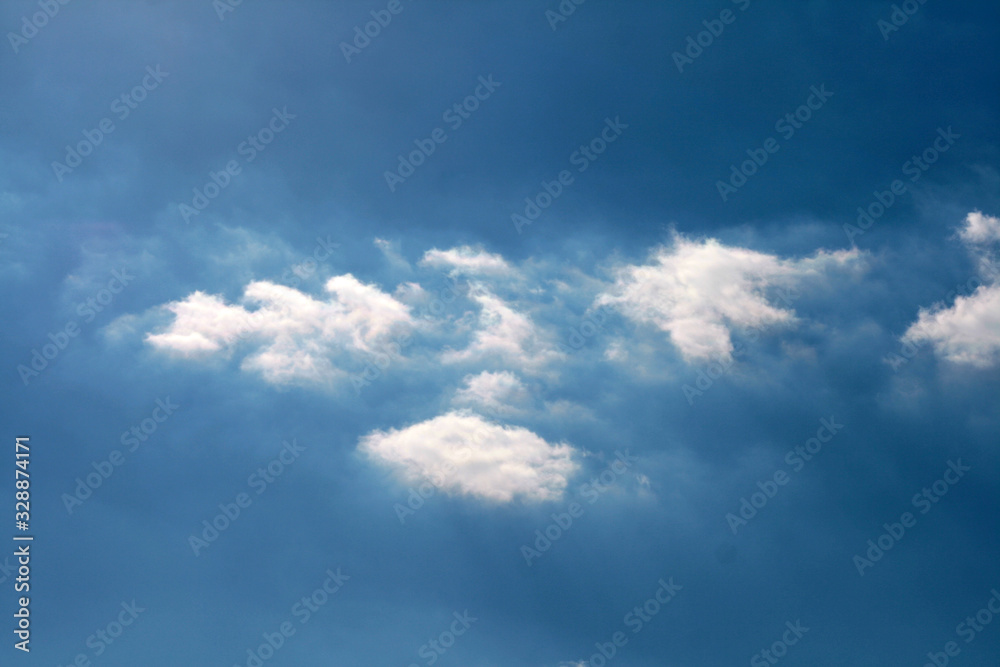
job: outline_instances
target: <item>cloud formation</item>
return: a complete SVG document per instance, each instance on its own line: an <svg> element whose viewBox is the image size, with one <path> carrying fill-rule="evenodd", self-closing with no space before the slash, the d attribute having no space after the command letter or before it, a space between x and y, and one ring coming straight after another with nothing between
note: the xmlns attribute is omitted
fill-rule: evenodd
<svg viewBox="0 0 1000 667"><path fill-rule="evenodd" d="M595 304L611 306L636 323L651 325L666 333L687 361L714 358L730 359L733 349L731 330L743 327L765 328L793 323L796 319L794 311L774 306L767 297L769 288L789 288L807 276L819 274L857 259L858 251L819 252L811 258L789 260L743 248L725 246L714 239L694 242L676 234L672 247L655 247L646 264L618 266L615 284L598 296Z"/></svg>
<svg viewBox="0 0 1000 667"><path fill-rule="evenodd" d="M985 215L978 211L968 213L966 220L966 224L959 232L959 236L965 243L979 245L996 242L1000 242L1000 218Z"/></svg>
<svg viewBox="0 0 1000 667"><path fill-rule="evenodd" d="M253 282L246 287L241 305L228 305L218 296L195 292L185 299L165 306L175 317L164 332L147 334L146 341L155 347L185 356L201 356L228 350L240 340L246 339L258 347L241 363L244 370L258 371L269 381L281 384L297 381L327 383L345 375L332 361L346 354L371 353L402 329L414 325L408 307L372 285L363 284L349 273L329 279L324 287L331 297L328 301L320 301L296 289L264 281Z"/></svg>
<svg viewBox="0 0 1000 667"><path fill-rule="evenodd" d="M427 251L421 260L421 264L437 268L451 268L453 275L462 274L476 276L510 276L515 274L515 270L500 254L487 253L484 249L467 246L461 246L446 250L439 250L435 248Z"/></svg>
<svg viewBox="0 0 1000 667"><path fill-rule="evenodd" d="M965 363L984 368L995 365L1000 359L1000 285L980 286L970 297L957 297L953 306L939 309L921 309L917 320L904 335L903 340L915 343L929 341L938 355L952 362Z"/></svg>
<svg viewBox="0 0 1000 667"><path fill-rule="evenodd" d="M859 251L818 252L809 258L787 259L744 248L726 246L713 239L693 241L676 234L672 245L653 248L648 263L619 265L612 285L582 276L585 285L570 285L556 279L527 285L520 273L501 256L466 246L425 252L420 266L447 267L458 273L520 278L504 288L510 295L503 298L477 279L463 295L467 309L464 317L417 317L414 311L433 297L418 281L399 283L391 295L348 274L330 278L324 287L331 298L323 301L296 289L261 280L248 284L240 304L227 305L220 296L197 292L163 307L175 317L165 329L147 334L146 339L153 347L192 358L231 352L240 345L248 351L241 368L257 372L273 383L307 382L329 384L347 378L345 370L360 357L377 353L402 333L418 326L427 334L441 335L423 353L445 365L463 365L480 374L456 398L458 406L473 407L478 403L496 409L502 384L510 391L519 381L510 371L532 374L554 373L567 357L556 341L555 332L537 324L525 310L527 302L547 322L563 298L574 291L586 301L596 289L595 306L615 309L633 322L650 325L666 333L686 361L732 357L732 330L743 327L766 328L796 323L787 292L812 277L825 281L830 270L843 268L859 259ZM610 342L604 358L610 361L628 360L632 340L622 331ZM560 298L554 302L546 298L553 284Z"/></svg>
<svg viewBox="0 0 1000 667"><path fill-rule="evenodd" d="M560 360L565 356L545 334L541 332L527 315L516 310L502 299L479 286L469 295L480 307L478 326L469 345L465 349L445 351L441 358L444 363L495 362L527 370L537 370L546 364Z"/></svg>
<svg viewBox="0 0 1000 667"><path fill-rule="evenodd" d="M984 368L993 366L1000 362L1000 283L989 259L988 246L1000 242L1000 219L976 211L968 214L964 226L959 232L959 237L968 247L978 261L985 283L981 285L969 296L958 296L951 307L938 306L920 310L916 321L908 329L902 339L910 343L930 342L936 354L949 361Z"/></svg>
<svg viewBox="0 0 1000 667"><path fill-rule="evenodd" d="M407 481L413 483L429 480L448 494L471 496L490 501L505 503L519 497L528 501L559 500L567 485L568 479L578 468L572 447L565 443L551 444L525 428L499 425L485 420L478 415L455 411L402 429L378 430L361 438L358 448L375 461L393 468Z"/></svg>
<svg viewBox="0 0 1000 667"><path fill-rule="evenodd" d="M469 375L464 378L465 386L457 391L453 401L457 405L463 405L478 409L492 415L516 411L530 401L529 393L519 378L509 371L494 372L484 371L476 375Z"/></svg>

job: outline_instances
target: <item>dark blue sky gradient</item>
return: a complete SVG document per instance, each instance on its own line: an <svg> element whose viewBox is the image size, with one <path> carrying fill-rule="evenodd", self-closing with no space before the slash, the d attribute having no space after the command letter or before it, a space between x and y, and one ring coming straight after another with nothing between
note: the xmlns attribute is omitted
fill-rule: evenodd
<svg viewBox="0 0 1000 667"><path fill-rule="evenodd" d="M995 2L927 2L887 40L878 29L892 2L758 2L586 2L553 31L544 15L554 2L411 2L348 64L340 48L385 2L244 2L220 20L210 0L185 2L69 2L15 52L7 36L0 50L0 308L5 379L0 388L5 441L32 436L32 654L12 649L12 582L0 582L4 665L68 665L81 653L98 665L238 665L287 619L296 631L264 665L426 665L424 647L466 609L476 620L435 663L471 667L578 667L621 630L629 640L607 664L629 667L742 665L781 638L788 620L810 628L780 665L920 665L955 640L957 667L992 665L1000 654L1000 617L966 643L955 628L1000 589L998 517L999 370L947 362L926 346L896 371L884 361L919 314L977 275L976 261L954 235L970 211L1000 216L1000 9ZM166 355L143 340L171 322L161 306L200 291L236 303L252 280L281 282L327 238L339 245L297 288L321 300L324 280L347 273L390 294L407 281L439 293L447 272L418 264L425 251L470 245L502 256L526 278L498 288L564 345L621 264L641 264L675 233L790 259L857 247L864 270L821 273L793 304L798 323L746 343L746 354L691 405L682 390L707 364L687 361L665 337L618 314L549 373L521 374L534 405L507 422L585 453L560 500L498 504L437 492L401 526L394 509L411 486L358 452L359 439L377 429L402 428L446 413L470 369L416 354L361 391L275 384L240 369L240 357L193 360ZM180 405L79 508L68 514L63 498L167 397ZM917 524L861 577L851 559L909 510ZM791 478L735 536L724 518L780 469ZM197 557L187 540L241 492L253 503ZM574 501L586 510L529 568L520 550ZM440 126L448 138L392 192L383 174ZM771 136L781 147L725 202L715 186ZM17 369L72 320L81 332L26 386ZM867 232L850 240L844 228L897 178L908 188ZM520 234L510 219L566 168L575 180ZM51 164L108 117L115 129L60 182ZM180 207L233 159L241 169L205 210L185 223ZM736 18L681 73L671 57L727 8ZM684 588L637 634L622 619L656 592L661 577ZM910 501L959 458L972 468L924 515ZM832 416L845 427L797 473L784 459ZM639 461L591 505L580 489L627 448ZM915 183L903 174L903 165L949 127L960 136ZM132 600L145 610L100 656L86 641ZM339 568L350 579L303 625L291 610ZM293 439L306 449L257 495L247 479ZM628 126L582 174L569 160L600 133L609 117ZM501 84L454 130L441 116L489 76ZM814 85L834 93L789 139L774 124L806 102ZM275 108L295 116L250 163L238 146L269 123ZM158 65L168 75L123 119L110 106ZM88 321L78 309L124 267L134 278ZM19 0L0 5L0 29L16 33L40 5ZM460 345L459 333L418 333L414 350ZM636 365L608 363L605 350L615 340L633 341ZM464 295L447 311L454 321L478 310ZM406 263L392 263L373 241L390 241ZM14 455L3 455L0 478L8 479Z"/></svg>

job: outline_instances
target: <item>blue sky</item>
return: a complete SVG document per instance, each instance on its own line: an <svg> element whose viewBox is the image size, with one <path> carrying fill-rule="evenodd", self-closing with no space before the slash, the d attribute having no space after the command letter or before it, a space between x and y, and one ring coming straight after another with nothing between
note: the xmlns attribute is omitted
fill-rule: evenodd
<svg viewBox="0 0 1000 667"><path fill-rule="evenodd" d="M15 436L31 436L31 654L14 649L14 541L0 560L7 642L3 665L437 665L550 667L756 665L990 664L1000 653L997 437L1000 432L1000 78L997 5L985 2L508 2L35 2L0 6L0 258L5 372L0 403L12 472Z"/></svg>

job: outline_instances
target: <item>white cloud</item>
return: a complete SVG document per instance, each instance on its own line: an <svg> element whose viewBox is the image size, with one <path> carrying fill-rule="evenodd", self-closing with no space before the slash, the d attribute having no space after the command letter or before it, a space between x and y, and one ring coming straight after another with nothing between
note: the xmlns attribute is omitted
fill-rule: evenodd
<svg viewBox="0 0 1000 667"><path fill-rule="evenodd" d="M985 246L1000 241L1000 219L974 211L966 216L965 225L959 232L959 238L968 246L973 257L978 260L983 282L970 296L958 296L951 308L940 305L919 311L918 318L908 329L901 339L905 342L914 343L930 342L937 355L952 362L986 368L1000 363L1000 284L995 266Z"/></svg>
<svg viewBox="0 0 1000 667"><path fill-rule="evenodd" d="M966 224L959 232L959 236L966 244L982 245L1000 241L1000 218L985 215L978 211L969 212L965 220Z"/></svg>
<svg viewBox="0 0 1000 667"><path fill-rule="evenodd" d="M724 246L714 239L698 242L676 235L672 247L657 247L651 254L650 262L642 265L626 265L618 268L615 285L597 297L596 304L612 306L633 321L654 326L667 333L686 360L732 357L731 330L740 327L765 327L789 324L795 321L794 311L772 305L767 298L770 288L788 288L810 275L821 275L831 268L844 266L858 257L858 251L819 252L813 257L796 260L787 260L748 249Z"/></svg>
<svg viewBox="0 0 1000 667"><path fill-rule="evenodd" d="M469 375L464 378L465 386L457 392L453 402L457 405L463 405L480 408L492 415L516 411L530 402L530 395L520 379L510 371L493 372L485 371L475 375Z"/></svg>
<svg viewBox="0 0 1000 667"><path fill-rule="evenodd" d="M497 425L471 413L451 412L399 430L376 431L361 438L358 448L374 460L395 469L410 483L430 480L448 494L471 496L497 502L511 502L516 496L531 501L557 500L562 496L569 478L579 467L574 460L575 449L565 443L551 444L525 428Z"/></svg>
<svg viewBox="0 0 1000 667"><path fill-rule="evenodd" d="M957 297L952 308L921 309L917 320L905 333L902 340L915 343L930 341L938 355L953 362L970 364L979 367L988 367L1000 362L1000 285L982 285L968 297Z"/></svg>
<svg viewBox="0 0 1000 667"><path fill-rule="evenodd" d="M240 302L227 305L220 296L198 292L164 307L175 316L169 325L146 336L154 347L187 356L231 354L235 345L247 353L242 366L278 383L336 381L355 368L361 357L380 352L406 328L419 328L426 334L413 355L446 364L461 364L472 372L512 370L524 375L557 374L558 364L567 361L567 349L557 342L558 329L544 325L567 301L615 309L629 319L664 331L687 361L732 357L732 331L742 327L767 328L796 322L787 290L810 280L827 281L830 270L855 265L860 251L820 252L808 258L787 259L743 248L725 246L715 240L692 241L678 235L671 246L653 248L647 263L619 266L613 285L594 280L582 287L553 281L526 285L526 278L500 256L467 246L426 252L421 264L452 268L450 281L456 272L478 275L456 307L471 303L462 316L418 317L419 312L456 301L459 295L437 298L417 282L402 282L391 295L348 274L331 278L325 285L329 298L319 298L286 286L260 281L249 284ZM603 354L606 361L639 365L661 351L660 336L637 338L610 330ZM498 277L515 278L504 282L505 297L481 283ZM456 397L456 405L475 406L471 386ZM389 252L395 245L377 238L377 246ZM484 375L477 381L482 384L502 377ZM497 397L480 399L481 405L502 400ZM553 287L562 296L552 297Z"/></svg>
<svg viewBox="0 0 1000 667"><path fill-rule="evenodd" d="M332 298L323 302L293 288L262 281L252 283L245 288L243 303L256 308L250 311L243 305L228 305L218 296L195 292L182 301L169 303L164 307L176 316L164 332L147 334L146 339L154 347L186 356L198 356L231 350L233 344L244 339L257 349L243 360L243 369L259 371L267 380L282 384L294 381L329 382L344 374L332 362L341 354L371 353L402 329L413 325L408 307L371 285L366 285L347 274L329 279L324 287Z"/></svg>
<svg viewBox="0 0 1000 667"><path fill-rule="evenodd" d="M536 327L529 317L515 310L503 300L479 286L474 286L470 298L481 306L477 328L468 347L462 350L445 352L442 356L443 363L456 363L489 360L496 360L524 369L536 369L550 362L564 358L563 354Z"/></svg>
<svg viewBox="0 0 1000 667"><path fill-rule="evenodd" d="M156 347L165 348L186 356L206 352L220 351L229 340L242 334L245 330L248 313L241 308L227 306L220 297L196 291L183 301L169 303L164 307L175 315L175 320L166 332L159 334L147 334L146 340Z"/></svg>
<svg viewBox="0 0 1000 667"><path fill-rule="evenodd" d="M452 274L460 274L486 276L510 276L516 273L501 255L487 252L480 248L475 248L468 246L461 246L447 250L432 249L426 252L421 260L421 264L438 268L452 268Z"/></svg>
<svg viewBox="0 0 1000 667"><path fill-rule="evenodd" d="M604 359L616 362L623 362L627 360L629 356L629 352L625 345L623 340L619 339L614 339L606 346L604 353Z"/></svg>

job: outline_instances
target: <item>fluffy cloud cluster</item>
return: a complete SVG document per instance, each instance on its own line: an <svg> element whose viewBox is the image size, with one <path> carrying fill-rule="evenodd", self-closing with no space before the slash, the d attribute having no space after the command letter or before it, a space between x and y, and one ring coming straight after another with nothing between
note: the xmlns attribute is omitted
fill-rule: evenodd
<svg viewBox="0 0 1000 667"><path fill-rule="evenodd" d="M258 371L269 381L280 383L302 380L325 383L343 375L343 371L333 364L333 360L344 354L372 352L398 332L414 325L408 307L371 285L363 284L351 275L333 277L324 285L331 298L323 302L293 288L262 281L252 283L244 290L243 305L227 305L220 297L196 292L185 299L165 306L176 317L164 332L147 334L146 341L157 348L187 356L195 356L221 352L240 340L252 341L256 348L243 362L244 369Z"/></svg>
<svg viewBox="0 0 1000 667"><path fill-rule="evenodd" d="M456 393L453 403L479 409L490 415L513 412L530 401L529 393L519 378L509 371L495 372L484 371L476 375L469 375L464 378L465 386Z"/></svg>
<svg viewBox="0 0 1000 667"><path fill-rule="evenodd" d="M790 288L806 276L818 274L856 259L858 251L822 252L811 258L790 260L742 248L724 246L714 239L698 242L675 236L673 246L655 248L647 264L619 266L615 284L597 298L596 304L614 307L633 322L652 325L667 333L685 359L731 358L733 348L731 333L734 328L762 328L792 323L795 319L794 312L772 304L768 297L769 288Z"/></svg>
<svg viewBox="0 0 1000 667"><path fill-rule="evenodd" d="M965 225L959 232L959 237L969 248L979 261L985 284L980 285L969 297L958 296L951 307L938 307L920 310L917 321L911 325L903 337L904 341L915 343L930 342L937 355L952 362L967 364L983 368L1000 364L1000 281L987 256L988 246L1000 242L1000 219L974 212L966 216Z"/></svg>
<svg viewBox="0 0 1000 667"><path fill-rule="evenodd" d="M921 310L917 320L906 332L903 339L913 343L930 341L938 355L952 362L969 364L980 367L989 367L1000 361L1000 285L981 286L969 297L958 297L950 308L935 310Z"/></svg>
<svg viewBox="0 0 1000 667"><path fill-rule="evenodd" d="M410 310L431 297L418 282L403 283L392 296L347 274L327 281L328 300L319 300L295 289L267 282L254 282L247 286L242 304L226 305L220 297L198 292L165 307L176 317L166 330L147 335L147 341L158 348L189 356L228 351L233 340L244 339L251 350L242 367L261 372L268 381L285 383L298 380L332 382L345 377L341 362L344 353L372 353L417 319ZM596 295L595 306L614 308L633 322L651 325L665 333L687 361L731 357L733 329L777 327L797 321L785 290L801 284L809 275L821 277L858 259L858 251L820 252L809 258L787 259L739 247L726 246L715 240L692 241L676 234L672 245L655 248L646 263L619 266L612 285L584 277L579 289ZM567 358L558 346L556 332L536 324L522 298L546 293L542 285L524 286L524 276L499 255L467 246L444 250L426 251L419 265L476 277L464 302L469 309L460 321L444 317L423 323L445 339L437 349L424 352L442 364L546 374ZM623 339L615 339L605 359L626 362L629 353ZM988 238L995 218L978 220L971 235ZM556 304L536 298L533 312ZM574 287L555 279L558 289L573 291ZM445 342L465 339L452 348ZM497 295L501 286L506 296Z"/></svg>
<svg viewBox="0 0 1000 667"><path fill-rule="evenodd" d="M539 330L528 316L516 310L507 302L479 286L469 296L480 308L478 327L469 345L461 350L450 350L442 353L442 361L446 363L490 362L501 363L518 368L537 369L546 364L560 359L564 356L547 336Z"/></svg>
<svg viewBox="0 0 1000 667"><path fill-rule="evenodd" d="M579 467L573 457L574 451L568 444L551 444L529 430L520 427L500 426L472 413L451 412L399 430L375 431L360 439L359 450L378 462L396 469L407 482L415 483L430 480L446 493L471 496L495 502L509 502L518 497L531 501L555 500L562 496L569 478Z"/></svg>
<svg viewBox="0 0 1000 667"><path fill-rule="evenodd" d="M666 333L687 360L730 355L733 327L784 325L795 321L795 313L773 302L780 290L800 284L810 275L825 279L828 272L857 258L857 250L790 260L742 248L727 247L714 240L692 241L676 236L671 246L654 249L647 264L620 266L613 284L578 275L569 283L557 281L526 286L526 276L499 256L466 246L426 252L419 265L472 277L468 291L454 292L451 310L429 308L430 318L415 315L433 296L416 281L403 282L391 295L348 274L331 278L325 285L327 298L318 298L296 289L268 282L251 282L239 303L229 305L221 297L198 292L164 307L174 318L164 329L147 334L146 341L156 348L189 357L245 353L241 367L275 383L305 382L333 386L348 379L348 371L398 338L419 328L421 335L408 354L438 365L448 373L465 373L448 412L404 428L374 431L359 439L358 449L413 483L429 479L447 493L498 502L558 500L578 467L575 450L567 443L552 444L526 428L488 421L483 414L502 421L531 414L532 406L545 405L549 414L580 420L586 413L567 401L546 402L533 394L515 372L532 376L532 388L559 379L558 369L570 353L558 349L556 329L538 323L554 320L549 309L561 307L564 296L575 295L575 301L614 308L633 321L651 324ZM623 348L604 358L626 362L629 353ZM393 245L383 241L383 251L395 257ZM400 255L393 264L411 271ZM556 283L556 295L545 292Z"/></svg>
<svg viewBox="0 0 1000 667"><path fill-rule="evenodd" d="M959 237L968 244L982 245L990 243L1000 242L1000 218L985 215L978 211L967 214L965 226L959 232Z"/></svg>

